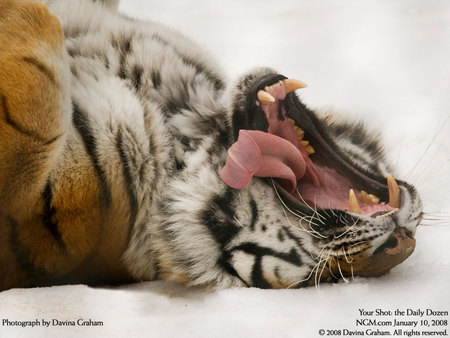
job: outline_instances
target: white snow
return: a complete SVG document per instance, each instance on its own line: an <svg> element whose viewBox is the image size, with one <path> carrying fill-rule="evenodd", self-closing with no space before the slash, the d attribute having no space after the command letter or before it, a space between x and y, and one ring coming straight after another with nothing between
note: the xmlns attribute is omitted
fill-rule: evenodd
<svg viewBox="0 0 450 338"><path fill-rule="evenodd" d="M166 1L124 0L120 8L129 15L164 22L196 40L217 57L231 78L255 66L270 65L286 75L306 82L310 86L300 92L302 99L311 107L318 109L335 109L357 119L364 119L368 125L382 133L392 161L400 167L397 177L406 178L418 187L425 203L427 218L417 230L417 248L412 256L385 276L371 279L358 278L353 281L298 290L231 289L218 291L191 289L163 282L148 282L115 288L92 288L80 285L30 289L14 289L0 293L0 337L307 337L319 337L318 329L364 330L371 327L355 326L361 310L429 309L450 311L450 141L448 137L450 130L450 2L446 0L323 0L317 1L295 0L230 0ZM3 321L23 321L46 320L75 321L80 318L103 322L103 327L27 327L9 326ZM389 320L398 319L421 320L412 316L382 316L365 318ZM450 330L448 325L429 329ZM449 316L428 318L449 320Z"/></svg>

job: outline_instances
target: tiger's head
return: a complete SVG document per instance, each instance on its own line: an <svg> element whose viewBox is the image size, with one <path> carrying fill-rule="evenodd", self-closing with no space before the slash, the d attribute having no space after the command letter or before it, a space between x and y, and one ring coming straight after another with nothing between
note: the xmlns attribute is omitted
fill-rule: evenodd
<svg viewBox="0 0 450 338"><path fill-rule="evenodd" d="M247 285L266 288L297 287L356 276L380 276L410 256L415 247L415 230L422 218L422 203L414 187L406 182L394 179L377 138L365 131L361 124L332 123L325 119L320 119L300 101L293 91L304 86L301 82L288 79L266 68L243 78L235 89L232 121L235 143L228 149L227 160L220 177L230 188L229 195L240 194L238 199L227 198L235 212L234 219L241 228L224 247L224 264Z"/></svg>

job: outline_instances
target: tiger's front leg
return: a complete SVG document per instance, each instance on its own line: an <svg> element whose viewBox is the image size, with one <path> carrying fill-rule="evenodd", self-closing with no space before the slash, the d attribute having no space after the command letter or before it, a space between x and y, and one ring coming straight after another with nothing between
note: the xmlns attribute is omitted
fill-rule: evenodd
<svg viewBox="0 0 450 338"><path fill-rule="evenodd" d="M68 125L70 120L69 73L63 50L64 36L59 22L42 3L0 0L0 290L16 286L28 286L32 277L30 275L31 267L37 260L31 248L20 243L24 241L43 241L34 220L41 215L45 202L42 197L52 168L55 164L65 142ZM53 250L54 243L44 243L48 250Z"/></svg>

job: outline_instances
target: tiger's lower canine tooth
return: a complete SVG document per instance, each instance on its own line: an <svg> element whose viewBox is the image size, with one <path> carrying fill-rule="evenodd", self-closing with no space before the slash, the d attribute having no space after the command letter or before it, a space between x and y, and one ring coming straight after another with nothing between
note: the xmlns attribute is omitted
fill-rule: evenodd
<svg viewBox="0 0 450 338"><path fill-rule="evenodd" d="M301 81L293 79L286 79L282 81L285 88L286 94L291 92L297 89L308 87L306 86L308 85Z"/></svg>
<svg viewBox="0 0 450 338"><path fill-rule="evenodd" d="M387 177L387 181L389 193L389 205L394 208L399 208L400 206L400 198L399 193L400 195L400 190L398 185L392 175L388 174Z"/></svg>
<svg viewBox="0 0 450 338"><path fill-rule="evenodd" d="M349 194L349 211L354 213L361 214L361 210L358 202L354 191L352 190L354 189L350 189Z"/></svg>
<svg viewBox="0 0 450 338"><path fill-rule="evenodd" d="M264 90L259 90L257 94L258 99L261 103L266 104L270 102L275 102L275 98L270 94Z"/></svg>

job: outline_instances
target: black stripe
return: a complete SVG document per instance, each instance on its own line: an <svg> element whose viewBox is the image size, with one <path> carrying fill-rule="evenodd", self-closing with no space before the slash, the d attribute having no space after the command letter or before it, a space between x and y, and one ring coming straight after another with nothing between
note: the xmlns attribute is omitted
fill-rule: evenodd
<svg viewBox="0 0 450 338"><path fill-rule="evenodd" d="M34 66L42 73L46 76L51 83L57 86L59 86L58 81L57 83L56 78L54 72L51 70L45 65L36 59L32 57L25 57L24 56L23 61Z"/></svg>
<svg viewBox="0 0 450 338"><path fill-rule="evenodd" d="M126 60L131 51L131 42L133 38L133 35L127 36L120 35L116 36L112 36L112 45L119 50L120 54L119 66L118 75L120 78L125 79L127 78L126 65Z"/></svg>
<svg viewBox="0 0 450 338"><path fill-rule="evenodd" d="M186 109L187 111L190 107L187 104L188 101L181 100L177 102L175 100L173 97L165 97L165 101L166 100L164 104L161 108L162 111L165 115L170 116L177 114L179 114L182 109Z"/></svg>
<svg viewBox="0 0 450 338"><path fill-rule="evenodd" d="M225 86L223 80L221 79L208 69L202 64L187 56L183 54L179 51L172 45L168 41L157 34L153 34L152 37L153 40L158 42L163 45L171 48L174 52L182 61L186 65L191 67L195 69L198 74L202 74L209 81L213 84L216 90L222 90Z"/></svg>
<svg viewBox="0 0 450 338"><path fill-rule="evenodd" d="M252 215L252 219L250 225L250 230L253 231L255 230L255 227L259 217L258 212L258 210L256 202L255 202L253 198L250 202L250 204Z"/></svg>
<svg viewBox="0 0 450 338"><path fill-rule="evenodd" d="M44 207L43 212L41 216L43 223L44 227L48 229L58 245L62 250L66 251L66 247L64 242L58 229L58 223L53 220L53 217L56 211L56 210L52 204L52 200L53 196L52 193L52 189L49 181L48 181L42 194L44 201Z"/></svg>
<svg viewBox="0 0 450 338"><path fill-rule="evenodd" d="M235 225L232 221L228 220L222 218L221 215L217 215L214 209L210 211L205 211L203 215L203 221L206 225L214 237L216 241L222 248L226 246L239 232L240 228Z"/></svg>
<svg viewBox="0 0 450 338"><path fill-rule="evenodd" d="M125 55L121 54L120 64L119 68L118 75L121 79L125 79L127 78L126 67L126 62Z"/></svg>
<svg viewBox="0 0 450 338"><path fill-rule="evenodd" d="M243 279L242 279L234 268L231 263L232 256L230 251L225 251L222 253L222 257L218 258L217 264L220 266L231 275L236 277L242 281L245 286L250 287L252 287Z"/></svg>
<svg viewBox="0 0 450 338"><path fill-rule="evenodd" d="M270 283L265 279L263 274L262 259L265 256L271 256L290 263L297 266L302 266L302 261L298 253L293 247L289 253L279 252L267 247L262 247L255 243L247 242L235 247L230 250L230 252L237 251L241 251L255 256L255 262L252 269L252 285L261 288L266 289L271 287ZM228 255L231 257L231 254Z"/></svg>
<svg viewBox="0 0 450 338"><path fill-rule="evenodd" d="M299 248L302 248L301 240L292 233L291 232L288 227L284 226L283 229L284 233L288 236L288 238L292 239L296 243Z"/></svg>
<svg viewBox="0 0 450 338"><path fill-rule="evenodd" d="M283 233L283 232L281 228L278 232L278 239L280 242L284 242L285 239Z"/></svg>
<svg viewBox="0 0 450 338"><path fill-rule="evenodd" d="M131 78L132 84L136 91L139 91L142 83L142 81L143 67L139 65L135 65L133 68Z"/></svg>
<svg viewBox="0 0 450 338"><path fill-rule="evenodd" d="M235 190L229 188L228 187L226 193L222 196L217 196L213 201L213 203L217 205L224 214L229 217L233 217L235 214L233 206L233 204L236 194Z"/></svg>
<svg viewBox="0 0 450 338"><path fill-rule="evenodd" d="M119 129L116 136L116 146L118 150L120 159L122 164L123 175L125 179L125 186L128 194L130 206L130 215L129 222L128 241L131 235L131 231L134 227L136 221L138 210L138 201L134 188L133 190L134 182L131 173L130 163L129 163L127 154L123 140L123 136L121 127Z"/></svg>
<svg viewBox="0 0 450 338"><path fill-rule="evenodd" d="M234 215L234 211L232 207L234 201L235 193L233 189L229 188L223 196L218 196L213 199L210 204L205 210L202 215L203 224L207 226L217 243L223 248L239 233L241 227L235 226Z"/></svg>
<svg viewBox="0 0 450 338"><path fill-rule="evenodd" d="M9 110L6 96L2 95L1 98L1 103L5 116L5 122L7 123L17 131L22 134L35 139L41 142L45 145L49 145L53 143L58 139L61 137L57 136L51 139L47 139L38 134L38 133L28 130L21 126L15 121L11 118L11 114Z"/></svg>
<svg viewBox="0 0 450 338"><path fill-rule="evenodd" d="M292 233L288 227L284 227L282 228L285 235L296 243L298 249L300 250L307 255L310 255L310 252L306 251L304 248L300 239ZM280 229L279 238L280 240L284 241L284 237ZM280 236L281 233L281 238Z"/></svg>
<svg viewBox="0 0 450 338"><path fill-rule="evenodd" d="M270 289L272 288L269 282L264 278L262 268L262 256L256 256L252 271L252 285L259 288L264 289Z"/></svg>
<svg viewBox="0 0 450 338"><path fill-rule="evenodd" d="M282 260L290 263L297 266L302 266L303 263L296 249L293 247L289 253L280 252L275 250L271 248L259 246L258 244L250 242L245 242L231 249L231 251L239 250L257 256L271 256Z"/></svg>
<svg viewBox="0 0 450 338"><path fill-rule="evenodd" d="M91 159L94 168L101 185L102 195L103 199L102 200L106 207L110 206L112 198L110 188L105 170L101 165L98 156L96 146L96 139L90 126L89 120L87 115L80 108L74 101L73 103L73 113L72 117L73 123L82 138L86 150Z"/></svg>
<svg viewBox="0 0 450 338"><path fill-rule="evenodd" d="M153 69L150 74L154 89L158 89L162 82L161 77L161 76L160 72L154 69Z"/></svg>

